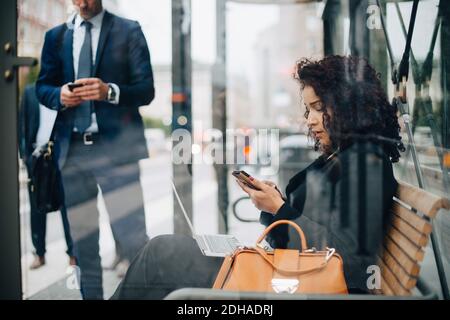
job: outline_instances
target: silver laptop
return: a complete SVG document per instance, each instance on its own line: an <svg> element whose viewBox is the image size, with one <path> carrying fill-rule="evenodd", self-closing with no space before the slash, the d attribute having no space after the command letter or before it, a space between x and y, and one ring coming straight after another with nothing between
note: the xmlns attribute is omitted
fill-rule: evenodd
<svg viewBox="0 0 450 320"><path fill-rule="evenodd" d="M239 247L244 247L237 238L231 235L200 235L196 233L193 225L185 210L185 209L174 184L173 181L171 181L174 192L178 202L180 206L184 216L193 236L202 252L204 256L224 257L232 253Z"/></svg>

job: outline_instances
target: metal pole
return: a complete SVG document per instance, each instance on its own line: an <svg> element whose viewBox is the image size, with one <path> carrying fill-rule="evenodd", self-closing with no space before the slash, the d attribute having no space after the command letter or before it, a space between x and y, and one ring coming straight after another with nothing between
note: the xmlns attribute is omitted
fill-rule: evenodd
<svg viewBox="0 0 450 320"><path fill-rule="evenodd" d="M172 102L173 106L172 121L172 134L175 131L182 134L179 140L173 140L173 150L179 150L180 143L189 148L183 149L182 153L172 153L173 180L187 213L192 220L193 211L192 198L192 129L191 94L191 75L192 71L191 64L191 0L172 0L172 83L173 89ZM180 207L177 201L174 201L174 233L179 233L188 235L192 234L184 218ZM174 162L174 157L186 160L181 163Z"/></svg>
<svg viewBox="0 0 450 320"><path fill-rule="evenodd" d="M227 126L226 81L226 0L216 0L216 61L213 70L213 120L212 118L213 127L221 132L222 138L221 144L222 148L222 152L223 164L214 163L214 167L218 183L218 197L219 217L218 221L219 229L219 233L228 233L228 209L229 205L228 192L228 177L227 154L226 150L227 140L226 132Z"/></svg>
<svg viewBox="0 0 450 320"><path fill-rule="evenodd" d="M424 189L424 185L423 181L424 181L417 154L417 150L415 144L413 135L410 124L409 105L407 101L402 101L402 98L396 97L394 101L400 111L401 114L404 121L405 127L408 137L409 143L411 148L411 152L419 186L422 189Z"/></svg>

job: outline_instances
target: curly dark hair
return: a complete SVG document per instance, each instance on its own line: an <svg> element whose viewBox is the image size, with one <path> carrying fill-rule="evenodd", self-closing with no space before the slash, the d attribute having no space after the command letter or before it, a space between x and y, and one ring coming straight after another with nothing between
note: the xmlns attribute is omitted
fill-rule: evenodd
<svg viewBox="0 0 450 320"><path fill-rule="evenodd" d="M397 162L400 157L399 151L405 150L399 134L400 130L397 117L397 108L389 103L387 96L382 88L378 73L365 59L354 56L346 56L330 55L318 61L306 59L298 61L294 77L299 81L302 90L307 86L311 86L323 104L323 116L324 126L329 133L333 149L344 148L359 138L369 139L375 142L380 143L392 162ZM327 109L332 111L332 117L327 113ZM305 117L309 116L306 111Z"/></svg>

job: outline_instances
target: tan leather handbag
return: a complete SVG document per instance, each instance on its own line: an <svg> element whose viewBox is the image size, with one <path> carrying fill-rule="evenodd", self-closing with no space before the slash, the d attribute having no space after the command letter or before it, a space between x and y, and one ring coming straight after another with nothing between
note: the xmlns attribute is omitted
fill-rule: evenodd
<svg viewBox="0 0 450 320"><path fill-rule="evenodd" d="M348 293L344 276L342 259L333 249L329 248L325 251L307 250L306 239L302 230L296 223L286 220L280 220L270 225L259 238L254 248L245 247L238 249L230 256L226 257L212 288L235 291L271 292L282 293L305 293L328 294L344 294ZM276 249L272 252L264 249L261 243L272 229L281 224L288 224L295 228L300 235L302 251L287 249Z"/></svg>

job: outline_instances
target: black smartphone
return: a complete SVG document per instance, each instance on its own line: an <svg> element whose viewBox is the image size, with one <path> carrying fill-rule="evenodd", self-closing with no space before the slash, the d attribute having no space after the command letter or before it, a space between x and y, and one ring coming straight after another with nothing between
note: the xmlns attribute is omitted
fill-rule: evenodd
<svg viewBox="0 0 450 320"><path fill-rule="evenodd" d="M84 86L84 84L80 83L69 83L68 86L69 89L72 93L74 89L80 87Z"/></svg>
<svg viewBox="0 0 450 320"><path fill-rule="evenodd" d="M253 183L254 178L243 170L236 170L232 172L232 175L235 177L244 184L250 188L260 191L262 189L257 188Z"/></svg>

